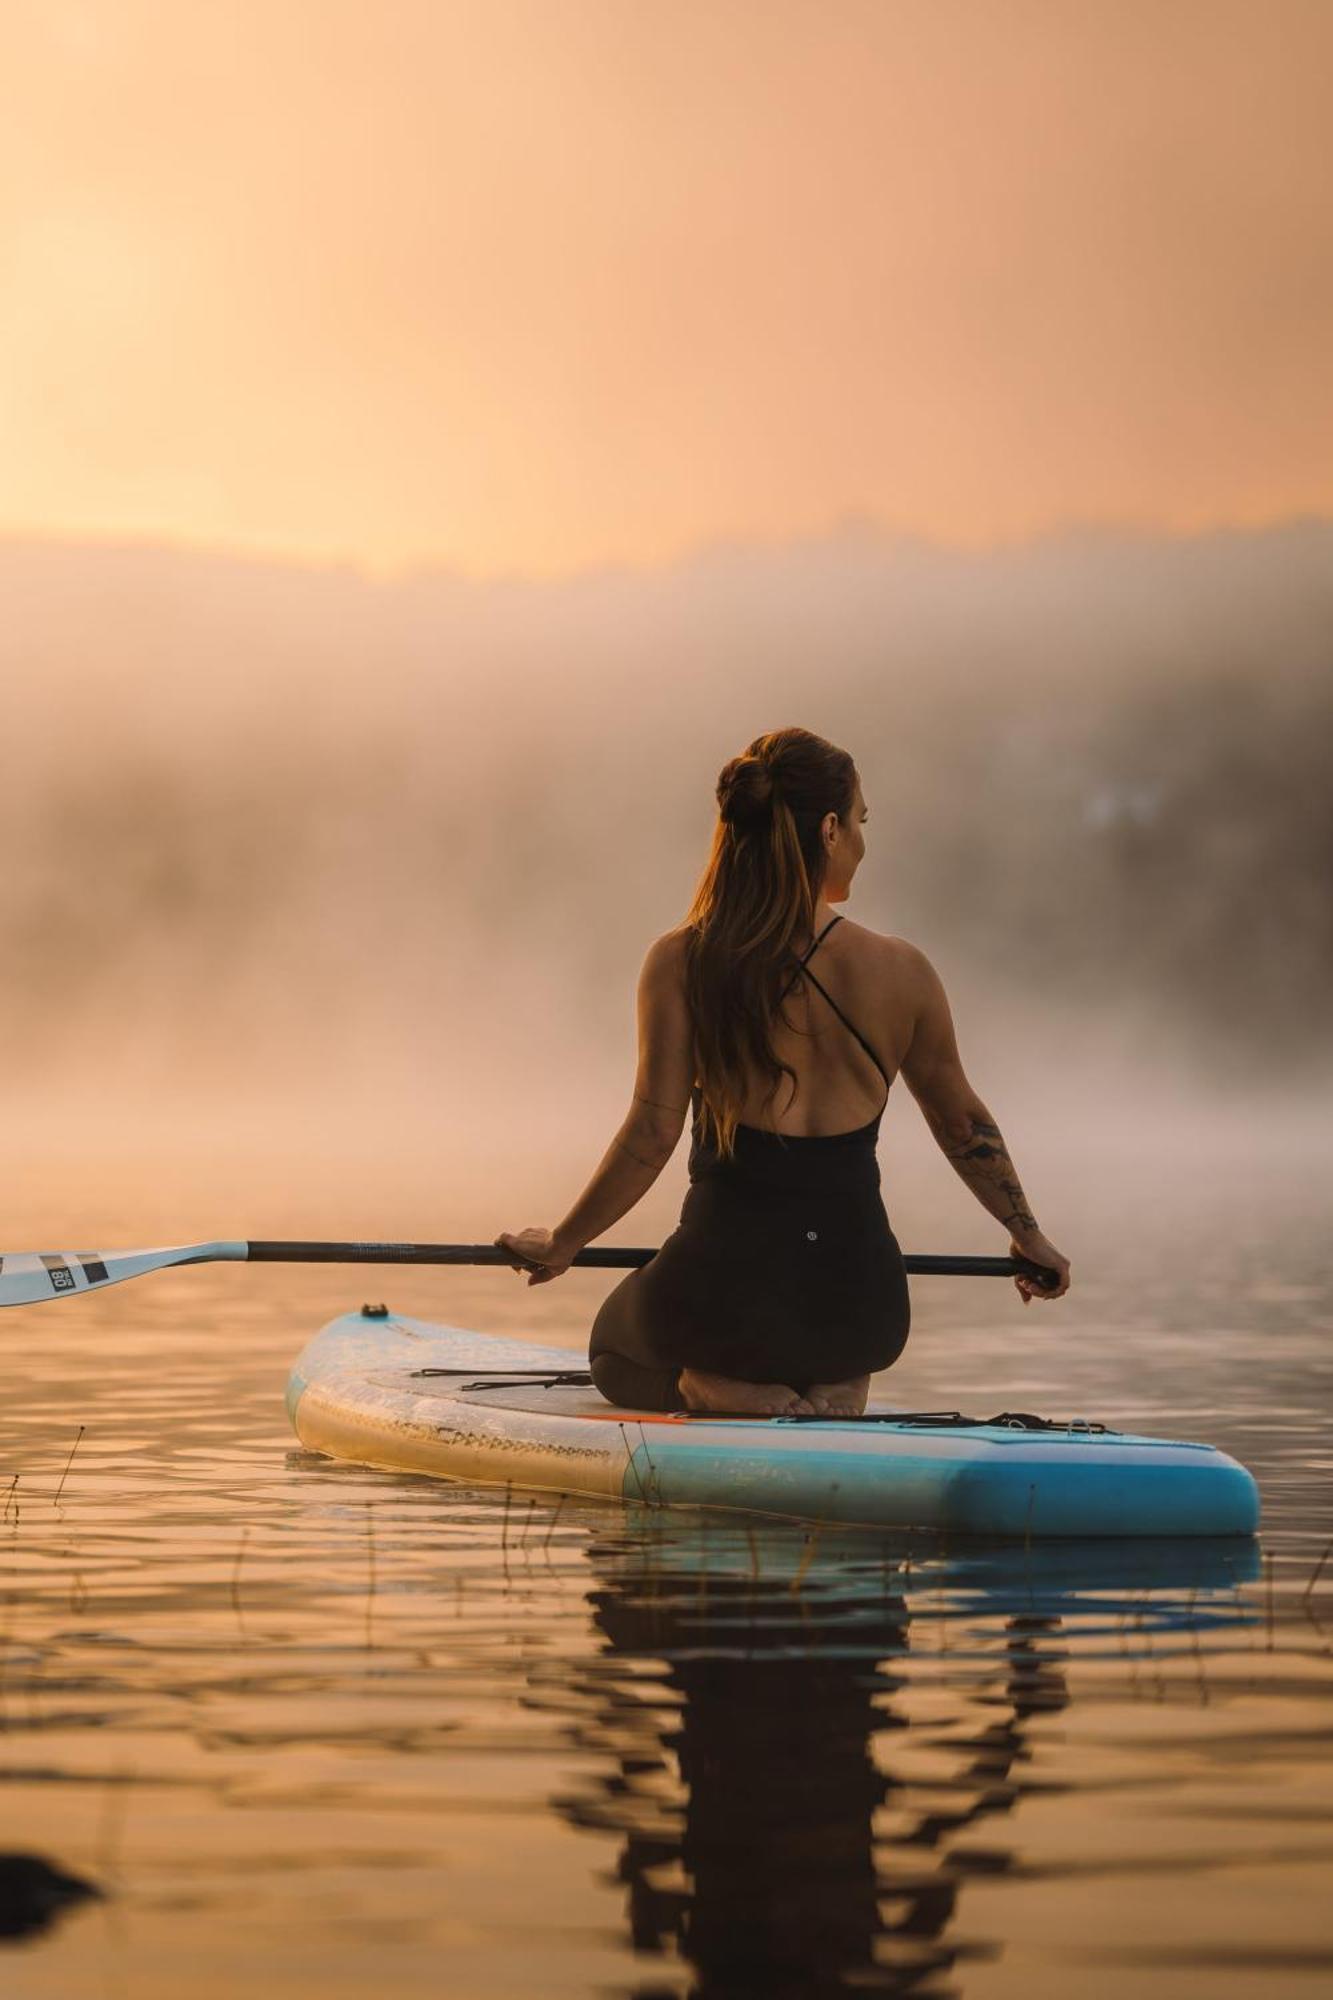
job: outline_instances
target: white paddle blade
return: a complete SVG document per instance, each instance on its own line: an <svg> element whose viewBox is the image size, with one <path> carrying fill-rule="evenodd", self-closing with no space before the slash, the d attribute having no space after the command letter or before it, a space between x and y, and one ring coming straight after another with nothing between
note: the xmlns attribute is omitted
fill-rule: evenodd
<svg viewBox="0 0 1333 2000"><path fill-rule="evenodd" d="M0 1307L33 1304L98 1289L161 1269L195 1263L218 1261L245 1261L249 1249L246 1242L216 1242L202 1244L120 1252L0 1253Z"/></svg>

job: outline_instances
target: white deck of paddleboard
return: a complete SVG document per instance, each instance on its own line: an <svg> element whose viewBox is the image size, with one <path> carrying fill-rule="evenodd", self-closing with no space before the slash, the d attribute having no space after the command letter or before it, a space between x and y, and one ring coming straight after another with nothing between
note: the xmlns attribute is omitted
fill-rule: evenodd
<svg viewBox="0 0 1333 2000"><path fill-rule="evenodd" d="M296 1434L311 1450L360 1464L464 1481L578 1495L722 1506L810 1518L938 1527L989 1520L993 1496L995 1532L1042 1533L1251 1532L1258 1518L1250 1475L1209 1445L1083 1431L924 1427L836 1420L768 1420L638 1413L614 1408L586 1385L540 1386L523 1375L578 1370L584 1357L565 1350L402 1317L351 1314L330 1323L309 1343L293 1367L288 1400ZM1143 1496L1157 1489L1169 1515L1175 1494L1198 1494L1200 1479L1221 1497L1218 1527L1181 1527L1189 1510L1155 1528Z"/></svg>

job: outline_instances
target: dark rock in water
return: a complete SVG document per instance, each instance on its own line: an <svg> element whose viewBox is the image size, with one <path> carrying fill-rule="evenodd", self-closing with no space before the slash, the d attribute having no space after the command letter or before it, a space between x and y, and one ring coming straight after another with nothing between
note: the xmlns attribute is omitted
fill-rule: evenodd
<svg viewBox="0 0 1333 2000"><path fill-rule="evenodd" d="M90 1898L99 1898L103 1893L95 1885L70 1874L35 1855L20 1853L0 1854L0 1938L17 1938L37 1932L49 1926L67 1907Z"/></svg>

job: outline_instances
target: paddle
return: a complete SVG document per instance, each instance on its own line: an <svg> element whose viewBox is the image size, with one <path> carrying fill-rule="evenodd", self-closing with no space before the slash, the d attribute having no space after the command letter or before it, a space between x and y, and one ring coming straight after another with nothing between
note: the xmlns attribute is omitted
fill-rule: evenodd
<svg viewBox="0 0 1333 2000"><path fill-rule="evenodd" d="M512 1265L510 1252L490 1245L332 1242L219 1241L186 1246L114 1252L6 1253L0 1256L0 1307L29 1304L96 1290L156 1271L185 1265L228 1261L424 1265ZM1029 1260L1009 1257L907 1255L903 1260L909 1275L1028 1276L1049 1287L1055 1275ZM654 1249L605 1247L581 1250L572 1261L577 1266L611 1269L643 1267L657 1254Z"/></svg>

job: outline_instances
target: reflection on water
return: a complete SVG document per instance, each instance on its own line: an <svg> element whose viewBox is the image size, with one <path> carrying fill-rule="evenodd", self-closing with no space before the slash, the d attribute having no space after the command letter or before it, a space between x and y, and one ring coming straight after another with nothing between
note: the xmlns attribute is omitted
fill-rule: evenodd
<svg viewBox="0 0 1333 2000"><path fill-rule="evenodd" d="M1185 1994L1206 1965L1210 2000L1303 1994L1333 1962L1327 1924L1330 1636L1333 1606L1326 1363L1329 1287L1322 1246L1303 1263L1284 1246L1282 1274L1212 1259L1216 1311L1195 1291L1173 1308L1168 1274L1133 1326L1024 1327L1023 1346L946 1287L921 1297L902 1397L929 1402L946 1378L966 1404L1043 1406L1215 1441L1253 1465L1265 1493L1264 1545L962 1547L452 1488L334 1465L294 1449L280 1402L287 1362L310 1330L348 1302L341 1273L196 1271L5 1319L6 1399L0 1436L0 1856L20 1855L101 1892L0 1943L0 1976L18 2000L308 1995L809 1995L867 1990L998 2000L1044 1992ZM497 1293L490 1274L393 1277L400 1310L500 1328L540 1313L539 1336L577 1345L582 1298Z"/></svg>
<svg viewBox="0 0 1333 2000"><path fill-rule="evenodd" d="M577 1726L578 1741L607 1759L591 1793L558 1801L574 1822L622 1831L630 1927L636 1950L678 1949L692 1963L702 1991L803 1992L870 1962L878 1926L872 1828L888 1787L870 1754L877 1696L892 1687L891 1662L906 1646L907 1612L890 1573L858 1591L807 1583L799 1592L757 1574L715 1573L729 1551L704 1537L694 1560L657 1566L660 1544L652 1534L628 1543L597 1538L589 1551L601 1582L588 1599L612 1660L627 1664L619 1677L601 1661L572 1680L591 1717ZM633 1671L642 1660L653 1664L651 1677Z"/></svg>
<svg viewBox="0 0 1333 2000"><path fill-rule="evenodd" d="M968 1877L1002 1875L1016 1860L1006 1824L1027 1791L1028 1723L1067 1707L1065 1616L1134 1627L1129 1651L1142 1652L1148 1634L1214 1634L1250 1619L1236 1588L1258 1572L1254 1544L1160 1544L1145 1550L1088 1545L919 1558L881 1538L715 1527L704 1533L635 1512L628 1532L593 1536L587 1552L598 1581L588 1600L608 1653L571 1671L547 1665L533 1675L548 1702L555 1690L574 1717L576 1741L606 1760L592 1787L555 1801L572 1823L623 1834L619 1866L635 1950L679 1953L692 1966L697 1994L813 1995L851 1990L957 1992L940 1977L962 1960L998 1954L999 1942L954 1937L956 1905ZM927 1750L937 1768L913 1776L921 1745L898 1757L911 1721L900 1700L916 1602L937 1606L943 1593L946 1618L963 1621L950 1655L979 1667L975 1721L935 1735Z"/></svg>

